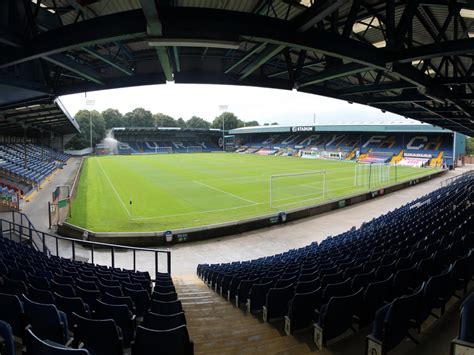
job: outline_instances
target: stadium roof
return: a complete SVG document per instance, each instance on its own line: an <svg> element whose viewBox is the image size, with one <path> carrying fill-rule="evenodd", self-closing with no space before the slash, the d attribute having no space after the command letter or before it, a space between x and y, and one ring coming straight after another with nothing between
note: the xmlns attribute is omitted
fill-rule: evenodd
<svg viewBox="0 0 474 355"><path fill-rule="evenodd" d="M5 105L0 108L0 134L7 135L23 135L26 129L27 135L31 137L40 136L46 132L51 132L60 135L80 132L79 126L75 119L66 110L59 99L55 100L48 98L26 102L22 105L13 105L9 106Z"/></svg>
<svg viewBox="0 0 474 355"><path fill-rule="evenodd" d="M229 134L271 133L302 132L312 132L316 133L321 132L402 132L419 132L428 133L432 132L437 133L452 133L452 131L450 130L426 124L400 124L396 125L370 124L364 123L366 124L324 124L301 126L284 126L276 125L262 126L246 127L230 130Z"/></svg>
<svg viewBox="0 0 474 355"><path fill-rule="evenodd" d="M0 106L41 98L88 91L167 82L248 85L302 91L364 104L471 135L474 131L474 67L473 63L474 33L470 33L474 20L474 2L470 0L251 0L160 0L122 0L9 0L0 3Z"/></svg>
<svg viewBox="0 0 474 355"><path fill-rule="evenodd" d="M113 133L114 132L136 133L157 132L181 131L204 132L218 133L222 131L218 129L209 128L211 129L203 128L191 128L185 127L187 128L175 127L116 127L112 128Z"/></svg>

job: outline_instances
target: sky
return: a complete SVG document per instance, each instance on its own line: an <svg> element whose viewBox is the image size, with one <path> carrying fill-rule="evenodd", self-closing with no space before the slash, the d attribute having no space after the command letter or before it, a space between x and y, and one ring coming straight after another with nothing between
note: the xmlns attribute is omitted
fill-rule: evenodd
<svg viewBox="0 0 474 355"><path fill-rule="evenodd" d="M370 123L395 124L401 124L420 123L391 113L382 113L381 110L358 104L350 104L346 101L293 91L241 86L174 84L169 83L165 85L156 85L98 91L87 93L87 100L95 101L93 108L99 111L114 107L124 114L138 107L142 107L154 113L163 113L171 116L176 119L180 117L186 120L195 115L203 118L210 122L222 112L220 106L227 106L226 110L231 112L244 121L257 121L261 124L277 122L281 125L304 125L337 123L342 124ZM61 100L70 114L74 115L81 109L87 109L85 93L63 96Z"/></svg>

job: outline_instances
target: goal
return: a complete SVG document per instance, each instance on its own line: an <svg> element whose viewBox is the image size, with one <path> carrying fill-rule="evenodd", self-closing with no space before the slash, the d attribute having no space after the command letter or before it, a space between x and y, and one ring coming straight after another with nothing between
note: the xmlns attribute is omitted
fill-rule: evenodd
<svg viewBox="0 0 474 355"><path fill-rule="evenodd" d="M313 171L301 173L274 175L270 176L270 208L275 208L294 205L304 202L313 201L324 200L326 196L326 171L319 170L317 171Z"/></svg>
<svg viewBox="0 0 474 355"><path fill-rule="evenodd" d="M187 149L187 153L201 153L203 151L202 146L188 146Z"/></svg>
<svg viewBox="0 0 474 355"><path fill-rule="evenodd" d="M157 154L169 154L173 153L173 151L172 147L155 147L154 149L154 153Z"/></svg>
<svg viewBox="0 0 474 355"><path fill-rule="evenodd" d="M384 184L390 182L390 164L376 163L356 163L354 173L354 186L359 187L366 187L370 188Z"/></svg>

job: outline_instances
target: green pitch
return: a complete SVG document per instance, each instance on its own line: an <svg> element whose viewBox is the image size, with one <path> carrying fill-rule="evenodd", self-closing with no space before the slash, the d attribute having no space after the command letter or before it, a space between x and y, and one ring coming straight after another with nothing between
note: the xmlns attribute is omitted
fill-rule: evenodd
<svg viewBox="0 0 474 355"><path fill-rule="evenodd" d="M355 163L326 160L315 160L285 157L213 153L184 154L94 157L86 159L76 197L72 204L72 216L68 222L96 232L122 232L174 230L240 220L310 205L368 190L368 177L361 176L355 181ZM424 169L405 167L391 168L385 180L380 182L380 176L372 175L371 188L385 186L401 181L432 173L433 169ZM312 172L326 172L299 176L284 176L272 179L272 208L270 204L270 175Z"/></svg>

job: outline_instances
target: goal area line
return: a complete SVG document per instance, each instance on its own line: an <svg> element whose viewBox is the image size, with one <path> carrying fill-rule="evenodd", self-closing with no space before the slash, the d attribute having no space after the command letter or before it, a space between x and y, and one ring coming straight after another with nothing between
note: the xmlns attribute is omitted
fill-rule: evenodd
<svg viewBox="0 0 474 355"><path fill-rule="evenodd" d="M289 198L277 199L274 198L275 192L277 192L275 189L275 185L274 181L280 179L288 179L288 181L299 178L304 177L313 176L322 176L322 182L318 181L318 183L322 184L321 190L322 196L321 198L324 199L326 191L326 178L327 170L316 170L314 171L310 171L299 173L291 173L272 175L270 176L269 197L269 205L272 210L275 206L275 202L286 200L296 199L299 197L303 197L308 196L308 194L297 195ZM306 189L310 188L316 190L316 187L309 187L308 185L317 183L313 182L304 181L304 184L297 184L295 185ZM314 193L309 195L316 194L316 192Z"/></svg>

